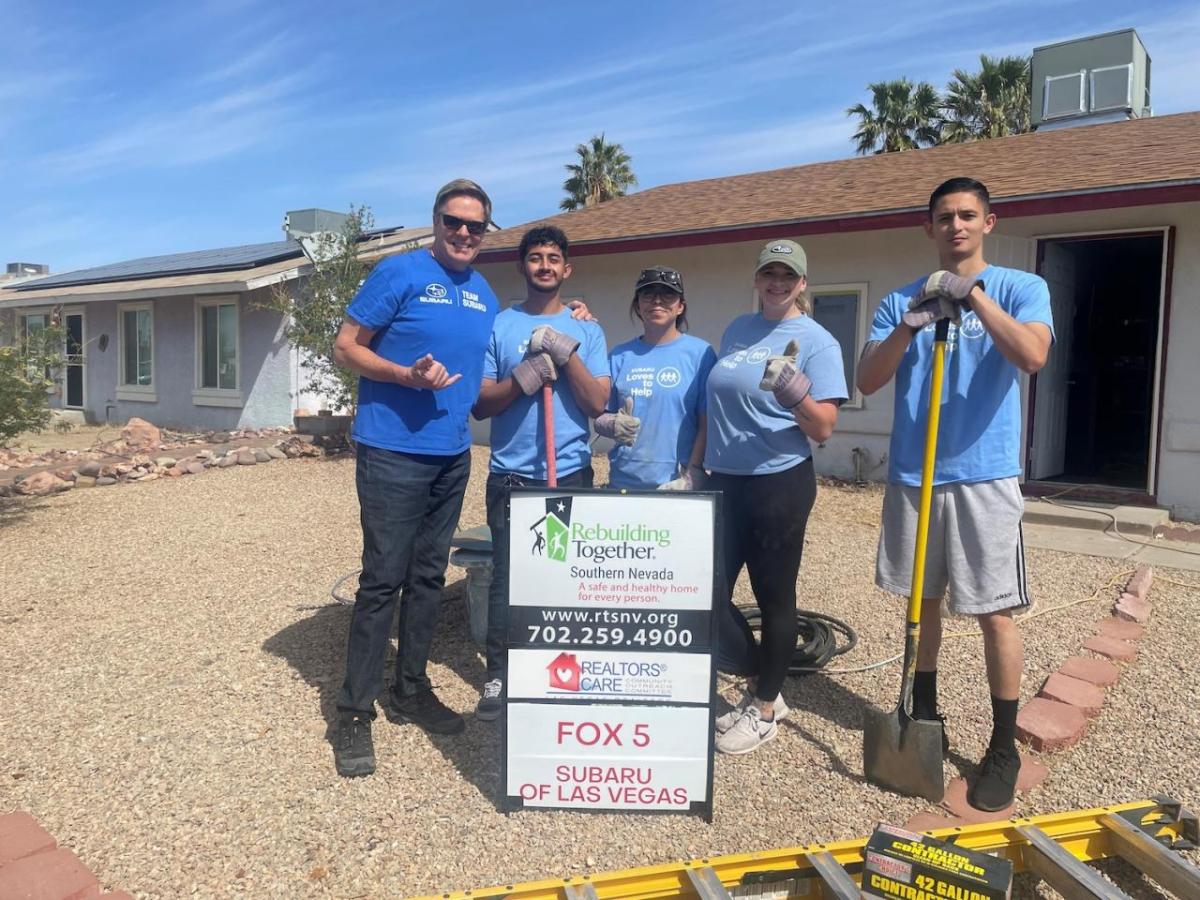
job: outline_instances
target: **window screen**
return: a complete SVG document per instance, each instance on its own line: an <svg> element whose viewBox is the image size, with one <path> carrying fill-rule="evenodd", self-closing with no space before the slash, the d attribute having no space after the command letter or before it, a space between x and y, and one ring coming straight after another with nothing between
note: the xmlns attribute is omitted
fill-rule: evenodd
<svg viewBox="0 0 1200 900"><path fill-rule="evenodd" d="M1047 77L1045 83L1043 106L1043 117L1048 118L1084 112L1083 81L1084 72L1077 72L1070 75Z"/></svg>
<svg viewBox="0 0 1200 900"><path fill-rule="evenodd" d="M847 387L852 398L854 395L854 367L857 349L857 328L860 297L858 292L854 291L840 292L815 293L813 299L813 319L829 331L840 344Z"/></svg>
<svg viewBox="0 0 1200 900"><path fill-rule="evenodd" d="M1131 65L1124 65L1094 69L1091 73L1091 110L1096 111L1129 107L1132 101L1130 96L1131 84Z"/></svg>

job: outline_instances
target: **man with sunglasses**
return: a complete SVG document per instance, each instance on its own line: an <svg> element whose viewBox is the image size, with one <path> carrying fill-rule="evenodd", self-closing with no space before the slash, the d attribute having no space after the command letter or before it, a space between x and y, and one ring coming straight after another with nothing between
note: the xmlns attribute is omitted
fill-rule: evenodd
<svg viewBox="0 0 1200 900"><path fill-rule="evenodd" d="M462 716L445 706L433 692L426 670L432 636L440 611L450 540L459 518L470 469L469 411L479 392L485 352L499 305L486 280L471 268L492 215L490 197L473 181L458 178L438 190L433 209L433 245L384 259L372 271L349 306L334 348L334 361L360 374L358 405L352 435L357 447L356 483L363 539L362 570L350 623L345 678L337 699L339 717L334 741L336 770L344 777L368 776L376 770L371 728L376 700L383 691L383 670L398 594L403 585L394 683L382 704L390 720L415 724L432 733L452 734L465 728Z"/></svg>
<svg viewBox="0 0 1200 900"><path fill-rule="evenodd" d="M609 397L610 378L605 336L596 322L578 320L561 298L561 287L571 273L568 236L555 226L540 226L527 231L520 242L517 266L526 280L526 299L498 314L484 364L483 380L473 412L478 419L491 418L491 468L486 487L487 517L493 543L493 568L488 607L486 683L475 713L478 720L493 721L501 715L507 634L508 559L506 550L505 507L511 485L545 486L548 474L542 422L542 385L553 384L553 417L557 484L563 487L591 487L593 483L588 420L601 414Z"/></svg>

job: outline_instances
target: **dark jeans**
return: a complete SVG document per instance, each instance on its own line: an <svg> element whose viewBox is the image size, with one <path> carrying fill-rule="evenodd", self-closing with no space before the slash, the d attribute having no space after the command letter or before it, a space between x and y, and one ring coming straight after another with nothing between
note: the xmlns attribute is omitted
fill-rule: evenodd
<svg viewBox="0 0 1200 900"><path fill-rule="evenodd" d="M507 646L508 606L508 545L505 514L511 486L546 487L546 482L516 475L492 472L488 477L486 485L487 522L491 531L493 554L493 569L488 601L488 624L486 642L486 680L503 679ZM592 488L594 473L589 465L558 480L558 487Z"/></svg>
<svg viewBox="0 0 1200 900"><path fill-rule="evenodd" d="M460 514L470 470L470 451L453 456L409 454L358 444L356 482L363 539L362 569L349 629L346 676L337 700L338 709L373 713L374 702L383 689L383 669L400 587L405 587L398 623L398 649L393 690L398 697L407 697L431 689L426 670L431 641L440 612L450 542Z"/></svg>
<svg viewBox="0 0 1200 900"><path fill-rule="evenodd" d="M719 596L717 669L733 674L757 677L756 695L763 700L773 700L781 689L797 641L796 587L808 517L815 500L816 486L812 457L801 464L780 472L746 477L714 472L706 489L722 492L724 590ZM762 614L761 645L755 641L751 627L733 603L733 589L743 565L747 568L756 602Z"/></svg>

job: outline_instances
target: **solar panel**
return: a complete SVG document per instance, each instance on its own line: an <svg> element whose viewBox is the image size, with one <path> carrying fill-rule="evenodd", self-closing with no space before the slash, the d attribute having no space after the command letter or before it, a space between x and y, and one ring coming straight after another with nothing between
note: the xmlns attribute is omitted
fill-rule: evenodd
<svg viewBox="0 0 1200 900"><path fill-rule="evenodd" d="M234 270L253 267L302 255L300 244L293 240L280 241L142 258L40 278L23 285L12 287L16 291L139 279L175 275L181 275Z"/></svg>

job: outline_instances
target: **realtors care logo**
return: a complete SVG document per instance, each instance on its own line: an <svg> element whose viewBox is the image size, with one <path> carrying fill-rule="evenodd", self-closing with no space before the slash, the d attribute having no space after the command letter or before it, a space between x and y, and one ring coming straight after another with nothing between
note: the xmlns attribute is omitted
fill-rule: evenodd
<svg viewBox="0 0 1200 900"><path fill-rule="evenodd" d="M629 522L607 525L572 520L572 497L546 498L544 515L529 528L534 536L530 552L534 556L542 556L555 562L567 562L568 546L572 546L578 558L602 561L610 559L654 559L656 547L668 547L671 543L670 530L635 522Z"/></svg>

